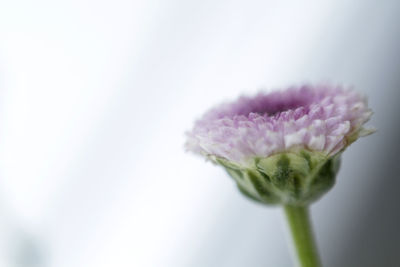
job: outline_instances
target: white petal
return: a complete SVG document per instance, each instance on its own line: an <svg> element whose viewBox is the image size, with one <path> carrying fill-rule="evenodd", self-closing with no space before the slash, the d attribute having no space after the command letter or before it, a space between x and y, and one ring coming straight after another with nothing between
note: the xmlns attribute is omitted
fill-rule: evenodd
<svg viewBox="0 0 400 267"><path fill-rule="evenodd" d="M331 135L335 135L339 136L340 135L344 135L348 133L350 129L350 123L349 121L345 121L345 122L339 124L330 134Z"/></svg>
<svg viewBox="0 0 400 267"><path fill-rule="evenodd" d="M332 149L334 149L337 144L345 137L342 136L327 136L326 139L326 144L324 149L326 153L331 153Z"/></svg>
<svg viewBox="0 0 400 267"><path fill-rule="evenodd" d="M284 136L285 148L289 148L293 146L294 145L298 145L303 143L303 140L306 133L306 129L301 129L301 130Z"/></svg>
<svg viewBox="0 0 400 267"><path fill-rule="evenodd" d="M318 136L311 136L310 140L308 144L308 147L311 149L319 151L323 150L325 145L325 137L324 135L320 135Z"/></svg>

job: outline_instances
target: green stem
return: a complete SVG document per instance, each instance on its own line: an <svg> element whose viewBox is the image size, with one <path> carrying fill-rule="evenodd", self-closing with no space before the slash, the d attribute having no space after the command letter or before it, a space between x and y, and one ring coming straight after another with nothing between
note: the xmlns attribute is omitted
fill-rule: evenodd
<svg viewBox="0 0 400 267"><path fill-rule="evenodd" d="M295 206L286 205L284 208L292 237L296 254L298 260L299 266L304 267L321 267L319 258L312 231L312 227L307 206Z"/></svg>

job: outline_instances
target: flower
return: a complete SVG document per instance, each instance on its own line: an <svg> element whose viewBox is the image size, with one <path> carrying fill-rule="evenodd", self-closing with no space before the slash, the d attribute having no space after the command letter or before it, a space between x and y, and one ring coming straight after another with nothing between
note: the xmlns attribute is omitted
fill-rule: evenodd
<svg viewBox="0 0 400 267"><path fill-rule="evenodd" d="M192 130L187 133L186 149L204 156L217 164L222 165L235 180L240 190L248 196L263 203L305 204L315 200L332 186L337 172L341 152L359 137L370 134L374 130L363 128L364 123L368 121L373 113L368 107L366 98L352 89L332 86L314 86L306 85L268 93L261 92L253 97L242 96L236 101L223 104L212 109L196 122Z"/></svg>

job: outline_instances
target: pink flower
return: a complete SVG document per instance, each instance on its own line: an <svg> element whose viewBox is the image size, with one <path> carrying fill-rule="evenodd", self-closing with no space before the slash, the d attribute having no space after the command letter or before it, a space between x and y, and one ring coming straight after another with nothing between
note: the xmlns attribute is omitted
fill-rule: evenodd
<svg viewBox="0 0 400 267"><path fill-rule="evenodd" d="M253 97L243 96L233 102L222 104L205 113L195 124L191 132L187 132L186 150L211 158L216 157L238 164L245 165L254 158L265 158L277 153L286 152L294 148L302 148L307 150L320 152L329 157L341 152L351 143L359 137L372 133L373 130L363 128L363 124L368 121L372 114L368 107L366 98L353 90L340 87L324 86L307 86L294 87L281 91L266 93L261 92Z"/></svg>

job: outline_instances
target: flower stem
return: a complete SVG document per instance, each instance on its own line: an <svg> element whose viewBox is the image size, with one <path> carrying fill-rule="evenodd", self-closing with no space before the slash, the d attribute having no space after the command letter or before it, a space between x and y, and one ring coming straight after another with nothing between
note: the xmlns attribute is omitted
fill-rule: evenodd
<svg viewBox="0 0 400 267"><path fill-rule="evenodd" d="M312 231L312 227L307 206L297 206L285 205L284 208L289 226L294 245L295 250L299 266L304 267L321 267L321 265L314 239Z"/></svg>

